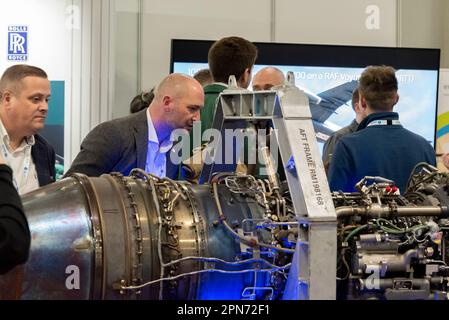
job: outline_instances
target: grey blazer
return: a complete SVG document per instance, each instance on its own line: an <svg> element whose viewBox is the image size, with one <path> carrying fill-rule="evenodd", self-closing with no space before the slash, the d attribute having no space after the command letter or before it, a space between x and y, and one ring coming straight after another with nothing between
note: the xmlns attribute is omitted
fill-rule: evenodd
<svg viewBox="0 0 449 320"><path fill-rule="evenodd" d="M119 172L128 176L132 169L137 168L145 169L148 145L148 126L146 114L146 109L128 116L105 122L97 126L86 136L81 145L81 149L65 176L75 173L82 173L93 177L114 172ZM167 165L166 170L168 178L177 179L178 167L170 162L169 152L167 152Z"/></svg>

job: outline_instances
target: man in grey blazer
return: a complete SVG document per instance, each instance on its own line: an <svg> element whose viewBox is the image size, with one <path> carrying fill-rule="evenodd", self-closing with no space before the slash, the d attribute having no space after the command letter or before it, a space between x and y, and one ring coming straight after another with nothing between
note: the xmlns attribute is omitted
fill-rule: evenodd
<svg viewBox="0 0 449 320"><path fill-rule="evenodd" d="M106 173L117 172L127 175L135 168L140 168L161 177L177 178L178 166L170 161L170 151L173 146L171 139L171 133L176 129L184 129L190 131L193 126L193 121L200 121L200 111L204 103L204 94L201 84L193 78L180 74L172 74L163 79L155 91L155 98L147 109L125 117L102 123L92 130L82 142L80 151L66 175L67 176L73 173L81 173L91 176L99 176Z"/></svg>

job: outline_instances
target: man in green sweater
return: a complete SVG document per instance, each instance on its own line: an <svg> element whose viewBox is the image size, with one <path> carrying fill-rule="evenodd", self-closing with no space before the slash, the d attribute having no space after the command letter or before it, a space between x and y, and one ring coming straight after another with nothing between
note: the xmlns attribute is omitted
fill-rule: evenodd
<svg viewBox="0 0 449 320"><path fill-rule="evenodd" d="M201 116L200 144L209 141L201 141L203 137L203 133L212 127L215 115L217 104L217 99L222 91L228 87L229 76L234 75L237 81L237 85L242 88L248 88L252 77L252 70L256 60L258 52L257 47L251 42L240 37L231 36L223 38L215 42L208 51L208 63L213 83L203 87L205 95L204 106L201 110L200 116ZM190 181L196 182L202 168L201 156L197 157L202 148L194 143L194 136L197 137L198 133L195 128L190 133L190 148L192 157L184 161L183 175Z"/></svg>
<svg viewBox="0 0 449 320"><path fill-rule="evenodd" d="M205 97L205 102L204 107L201 111L201 137L204 131L212 127L214 117L217 104L217 99L221 92L227 88L228 80L231 75L235 76L238 86L247 89L251 81L251 77L252 69L256 60L258 51L256 46L248 40L238 37L225 37L215 42L208 51L208 62L214 83L204 87Z"/></svg>

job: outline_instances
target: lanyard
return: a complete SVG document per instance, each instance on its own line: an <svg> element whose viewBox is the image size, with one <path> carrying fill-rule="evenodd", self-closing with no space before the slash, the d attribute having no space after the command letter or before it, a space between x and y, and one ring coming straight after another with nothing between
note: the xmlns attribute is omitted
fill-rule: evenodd
<svg viewBox="0 0 449 320"><path fill-rule="evenodd" d="M23 185L19 186L15 177L14 172L13 173L13 182L14 186L19 193L19 187L26 185L28 178L30 170L31 158L31 152L29 147L25 152L25 157L23 171L23 179L22 184ZM8 165L12 168L9 158L10 153L9 152L3 141L2 140L1 148L2 146L2 151L4 158Z"/></svg>
<svg viewBox="0 0 449 320"><path fill-rule="evenodd" d="M367 127L373 126L392 125L401 125L400 121L398 120L374 120L368 124Z"/></svg>

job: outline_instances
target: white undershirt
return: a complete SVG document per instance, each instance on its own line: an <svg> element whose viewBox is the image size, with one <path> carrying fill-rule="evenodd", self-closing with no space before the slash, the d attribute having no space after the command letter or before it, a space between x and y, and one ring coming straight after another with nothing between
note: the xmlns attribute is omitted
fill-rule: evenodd
<svg viewBox="0 0 449 320"><path fill-rule="evenodd" d="M166 177L166 153L173 147L173 143L170 139L162 141L160 144L158 138L148 107L147 111L148 133L148 147L146 163L145 172L150 173L162 178Z"/></svg>
<svg viewBox="0 0 449 320"><path fill-rule="evenodd" d="M20 146L13 151L10 145L10 138L0 119L0 150L5 161L11 168L13 172L13 182L20 195L24 194L39 188L39 184L35 165L31 155L31 150L35 142L34 136L31 136L23 140Z"/></svg>

